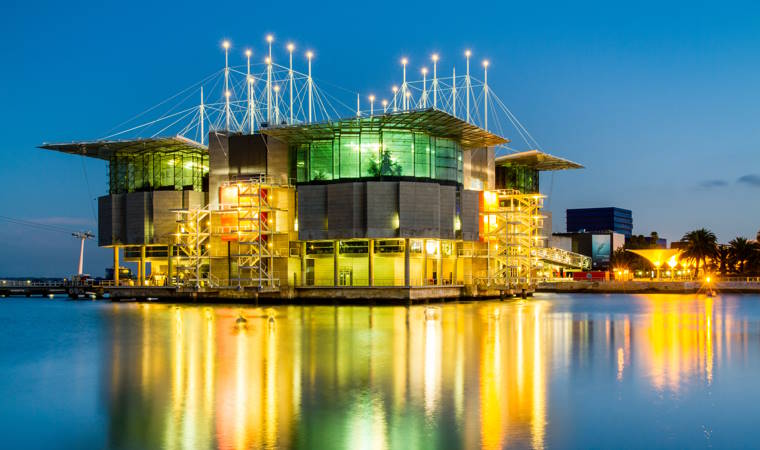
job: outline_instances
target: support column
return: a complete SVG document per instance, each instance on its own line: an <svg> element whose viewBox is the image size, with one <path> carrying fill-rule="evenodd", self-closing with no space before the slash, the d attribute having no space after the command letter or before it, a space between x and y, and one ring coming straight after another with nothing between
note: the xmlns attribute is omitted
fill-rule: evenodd
<svg viewBox="0 0 760 450"><path fill-rule="evenodd" d="M169 243L168 248L168 252L167 257L168 255L167 274L167 286L173 286L173 261L174 245Z"/></svg>
<svg viewBox="0 0 760 450"><path fill-rule="evenodd" d="M374 248L375 240L370 238L368 248L369 252L368 261L368 284L370 287L374 286Z"/></svg>
<svg viewBox="0 0 760 450"><path fill-rule="evenodd" d="M427 277L428 267L428 259L427 243L427 239L424 239L423 242L422 249L424 257L423 258L423 278L422 280L423 286L426 286L428 281Z"/></svg>
<svg viewBox="0 0 760 450"><path fill-rule="evenodd" d="M442 245L442 241L439 241L439 245L438 246L439 250L437 266L437 273L436 284L440 286L441 285L443 284L443 260Z"/></svg>
<svg viewBox="0 0 760 450"><path fill-rule="evenodd" d="M405 238L404 243L404 283L406 287L410 287L410 240Z"/></svg>
<svg viewBox="0 0 760 450"><path fill-rule="evenodd" d="M301 267L301 286L306 286L306 242L301 242L300 245Z"/></svg>
<svg viewBox="0 0 760 450"><path fill-rule="evenodd" d="M113 277L114 281L114 285L117 286L119 285L119 247L114 245L113 250L113 259L114 273Z"/></svg>
<svg viewBox="0 0 760 450"><path fill-rule="evenodd" d="M334 286L338 286L338 263L339 245L339 241L335 239L334 244L334 250L333 254L334 262Z"/></svg>
<svg viewBox="0 0 760 450"><path fill-rule="evenodd" d="M146 261L145 263L146 255L146 250L143 244L140 248L140 253L139 270L138 268L139 276L139 282L140 286L145 286L145 279L146 275L145 271L146 265L145 267Z"/></svg>

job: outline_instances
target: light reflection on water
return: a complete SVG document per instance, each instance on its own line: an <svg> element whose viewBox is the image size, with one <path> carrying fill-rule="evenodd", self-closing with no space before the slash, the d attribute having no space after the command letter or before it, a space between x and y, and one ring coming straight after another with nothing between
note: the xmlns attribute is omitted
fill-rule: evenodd
<svg viewBox="0 0 760 450"><path fill-rule="evenodd" d="M87 303L12 299L0 302L0 317L7 326L0 333L0 394L15 399L0 405L0 432L12 442L50 447L86 445L123 448L394 448L615 447L752 446L757 433L752 419L760 394L758 379L760 309L757 296L702 297L667 295L625 296L540 295L528 300L403 307L270 307ZM50 414L34 413L49 404Z"/></svg>

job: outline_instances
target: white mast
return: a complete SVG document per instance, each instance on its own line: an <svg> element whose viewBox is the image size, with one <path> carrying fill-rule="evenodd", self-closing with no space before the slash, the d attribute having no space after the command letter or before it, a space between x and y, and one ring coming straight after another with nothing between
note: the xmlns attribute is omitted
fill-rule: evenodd
<svg viewBox="0 0 760 450"><path fill-rule="evenodd" d="M388 101L385 99L383 99L381 103L382 103L383 109L383 113L385 114L387 113Z"/></svg>
<svg viewBox="0 0 760 450"><path fill-rule="evenodd" d="M294 44L290 43L286 46L289 52L289 122L291 125L294 123L293 116L293 84L294 80L293 65L293 58Z"/></svg>
<svg viewBox="0 0 760 450"><path fill-rule="evenodd" d="M407 110L407 98L406 91L407 93L406 74L406 67L408 60L405 56L401 61L403 68L403 79L401 88L402 102L402 106L403 110Z"/></svg>
<svg viewBox="0 0 760 450"><path fill-rule="evenodd" d="M250 63L252 52L249 48L245 52L247 59L247 73L246 82L248 90L248 106L249 122L250 134L253 134L254 130L253 113L253 101L252 90L253 86L250 68ZM243 124L241 124L242 129Z"/></svg>
<svg viewBox="0 0 760 450"><path fill-rule="evenodd" d="M489 63L488 59L483 61L484 73L484 129L488 132L488 89L487 70Z"/></svg>
<svg viewBox="0 0 760 450"><path fill-rule="evenodd" d="M203 86L201 86L200 93L200 101L199 116L200 138L200 143L203 144L205 140L204 119L205 110L204 101L204 97Z"/></svg>
<svg viewBox="0 0 760 450"><path fill-rule="evenodd" d="M428 107L427 106L427 99L426 80L426 76L428 71L427 68L422 67L421 72L423 76L423 84L422 101L422 105L423 109Z"/></svg>
<svg viewBox="0 0 760 450"><path fill-rule="evenodd" d="M268 57L266 61L267 63L267 84L266 88L267 110L267 122L271 124L272 114L271 115L272 109L272 48L273 36L270 34L266 36L269 47Z"/></svg>
<svg viewBox="0 0 760 450"><path fill-rule="evenodd" d="M370 107L370 116L371 118L374 114L374 106L375 96L371 94L369 95Z"/></svg>
<svg viewBox="0 0 760 450"><path fill-rule="evenodd" d="M469 124L470 120L470 76L469 74L471 50L466 50L465 54L466 58L466 74L465 79L466 101L466 120Z"/></svg>
<svg viewBox="0 0 760 450"><path fill-rule="evenodd" d="M438 86L437 75L437 62L439 58L438 54L432 54L433 68L433 81L432 85L433 93L433 108L437 110L437 90Z"/></svg>
<svg viewBox="0 0 760 450"><path fill-rule="evenodd" d="M452 115L456 117L456 73L455 66L453 67L452 84Z"/></svg>
<svg viewBox="0 0 760 450"><path fill-rule="evenodd" d="M281 123L279 105L279 93L281 89L279 84L274 86L275 92L275 103L274 107L275 111L275 115L276 123L279 124Z"/></svg>
<svg viewBox="0 0 760 450"><path fill-rule="evenodd" d="M225 116L226 130L229 131L230 125L230 109L229 100L230 96L229 87L229 77L228 54L230 46L230 42L226 40L222 44L225 51L225 69L224 73L225 79L225 88L224 92L225 100Z"/></svg>
<svg viewBox="0 0 760 450"><path fill-rule="evenodd" d="M357 112L356 110L357 117L359 117L361 116L360 105L360 95L361 94L357 93Z"/></svg>
<svg viewBox="0 0 760 450"><path fill-rule="evenodd" d="M397 110L397 94L398 90L397 86L394 85L392 88L393 96L393 112L396 112Z"/></svg>
<svg viewBox="0 0 760 450"><path fill-rule="evenodd" d="M311 64L313 55L313 51L307 51L306 55L308 60L308 76L307 80L308 90L308 122L311 123L312 121L312 85L313 87Z"/></svg>

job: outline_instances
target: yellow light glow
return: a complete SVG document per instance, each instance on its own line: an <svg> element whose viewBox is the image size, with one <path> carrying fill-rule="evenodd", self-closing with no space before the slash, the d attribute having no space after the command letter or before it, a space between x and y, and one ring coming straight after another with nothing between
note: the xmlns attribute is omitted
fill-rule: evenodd
<svg viewBox="0 0 760 450"><path fill-rule="evenodd" d="M488 60L484 60L482 64L483 64L484 68L487 68L489 64L489 61Z"/></svg>
<svg viewBox="0 0 760 450"><path fill-rule="evenodd" d="M371 94L370 93L369 97L368 97L371 102L373 102L375 100L375 96Z"/></svg>
<svg viewBox="0 0 760 450"><path fill-rule="evenodd" d="M314 55L312 51L308 51L307 50L306 55L308 59L312 59L312 58Z"/></svg>
<svg viewBox="0 0 760 450"><path fill-rule="evenodd" d="M288 43L287 45L287 49L289 52L293 52L295 48L294 44L292 43Z"/></svg>
<svg viewBox="0 0 760 450"><path fill-rule="evenodd" d="M246 57L249 57L249 59L252 55L252 51L250 49L246 49L245 52Z"/></svg>
<svg viewBox="0 0 760 450"><path fill-rule="evenodd" d="M265 57L265 62L266 64L270 64L271 60L269 57Z"/></svg>
<svg viewBox="0 0 760 450"><path fill-rule="evenodd" d="M405 57L401 59L401 64L404 65L408 64L408 59Z"/></svg>
<svg viewBox="0 0 760 450"><path fill-rule="evenodd" d="M268 43L272 43L274 39L273 35L271 34L270 34L266 36L266 40Z"/></svg>
<svg viewBox="0 0 760 450"><path fill-rule="evenodd" d="M226 50L230 48L230 42L228 40L224 40L222 44L223 48Z"/></svg>
<svg viewBox="0 0 760 450"><path fill-rule="evenodd" d="M426 75L428 73L428 69L424 67L421 69L421 73L424 75Z"/></svg>
<svg viewBox="0 0 760 450"><path fill-rule="evenodd" d="M426 244L426 250L429 255L434 255L438 253L439 245L439 241L433 240L427 240L425 246Z"/></svg>
<svg viewBox="0 0 760 450"><path fill-rule="evenodd" d="M382 101L382 106L385 107L388 105L388 101L384 99Z"/></svg>
<svg viewBox="0 0 760 450"><path fill-rule="evenodd" d="M275 85L273 88L275 92L279 92L280 88L280 86L279 85Z"/></svg>
<svg viewBox="0 0 760 450"><path fill-rule="evenodd" d="M465 51L465 56L469 58L471 56L471 52L469 49Z"/></svg>
<svg viewBox="0 0 760 450"><path fill-rule="evenodd" d="M398 91L398 87L394 85L392 88L392 90L394 94Z"/></svg>
<svg viewBox="0 0 760 450"><path fill-rule="evenodd" d="M711 277L709 276L706 277L706 282L709 283L711 282Z"/></svg>
<svg viewBox="0 0 760 450"><path fill-rule="evenodd" d="M225 97L229 98L231 96L231 92L229 91L225 91Z"/></svg>
<svg viewBox="0 0 760 450"><path fill-rule="evenodd" d="M437 62L439 59L439 55L434 53L431 58L433 62Z"/></svg>

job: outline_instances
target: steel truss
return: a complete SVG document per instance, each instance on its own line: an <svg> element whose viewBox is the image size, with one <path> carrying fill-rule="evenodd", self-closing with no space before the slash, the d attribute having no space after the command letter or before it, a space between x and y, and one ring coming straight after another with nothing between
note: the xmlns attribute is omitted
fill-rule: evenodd
<svg viewBox="0 0 760 450"><path fill-rule="evenodd" d="M539 194L524 194L516 190L496 190L484 192L483 208L481 212L484 233L483 238L487 246L486 256L487 260L487 277L479 281L490 288L516 288L532 286L536 281L536 271L538 259L537 252L543 238L540 234L544 217L540 213L544 196Z"/></svg>

